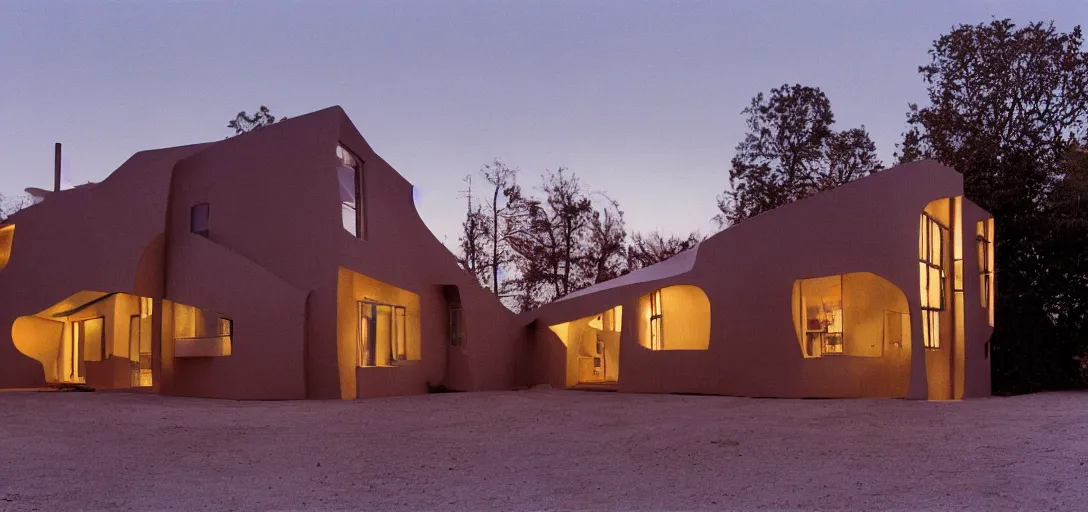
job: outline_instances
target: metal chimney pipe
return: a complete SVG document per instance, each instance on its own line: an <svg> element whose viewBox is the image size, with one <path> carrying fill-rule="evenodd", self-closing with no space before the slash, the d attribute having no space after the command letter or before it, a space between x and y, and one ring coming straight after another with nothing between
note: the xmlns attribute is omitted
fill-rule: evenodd
<svg viewBox="0 0 1088 512"><path fill-rule="evenodd" d="M61 185L61 143L57 142L59 143L55 143L55 157L54 180L54 192L59 192Z"/></svg>

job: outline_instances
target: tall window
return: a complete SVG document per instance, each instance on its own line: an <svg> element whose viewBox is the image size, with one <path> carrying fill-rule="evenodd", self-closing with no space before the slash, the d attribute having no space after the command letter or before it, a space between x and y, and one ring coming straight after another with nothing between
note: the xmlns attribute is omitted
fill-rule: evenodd
<svg viewBox="0 0 1088 512"><path fill-rule="evenodd" d="M994 301L994 265L993 242L993 219L977 222L977 233L976 237L980 286L980 297L982 308L987 309L990 326L994 324L994 313L993 309Z"/></svg>
<svg viewBox="0 0 1088 512"><path fill-rule="evenodd" d="M387 366L408 359L407 347L406 307L380 303L367 300L358 302L359 320L357 335L357 366Z"/></svg>
<svg viewBox="0 0 1088 512"><path fill-rule="evenodd" d="M209 224L210 208L208 203L200 203L191 207L190 226L191 232L207 238L209 234Z"/></svg>
<svg viewBox="0 0 1088 512"><path fill-rule="evenodd" d="M650 348L653 350L664 350L663 337L663 329L662 302L661 291L660 289L653 292L651 299L650 334Z"/></svg>
<svg viewBox="0 0 1088 512"><path fill-rule="evenodd" d="M463 319L463 310L460 305L451 305L449 309L449 324L450 346L460 346L464 343L465 339Z"/></svg>
<svg viewBox="0 0 1088 512"><path fill-rule="evenodd" d="M338 177L342 215L343 228L356 237L366 239L365 205L364 203L365 193L363 175L363 162L349 150L342 145L338 145L336 153L339 160Z"/></svg>
<svg viewBox="0 0 1088 512"><path fill-rule="evenodd" d="M940 349L940 314L945 308L945 271L944 267L945 243L949 229L927 214L922 214L920 230L920 249L919 258L921 302L923 330L923 340L925 348Z"/></svg>

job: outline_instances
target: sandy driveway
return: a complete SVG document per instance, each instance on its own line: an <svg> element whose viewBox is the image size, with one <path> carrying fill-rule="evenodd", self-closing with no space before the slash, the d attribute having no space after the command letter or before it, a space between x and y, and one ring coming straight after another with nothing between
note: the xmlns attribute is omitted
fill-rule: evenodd
<svg viewBox="0 0 1088 512"><path fill-rule="evenodd" d="M117 509L444 509L448 510L818 508L980 509L1088 509L1088 394L1062 393L944 403L898 401L762 400L719 397L642 395L563 391L514 392L439 395L358 401L238 402L172 398L122 393L0 392L0 510Z"/></svg>

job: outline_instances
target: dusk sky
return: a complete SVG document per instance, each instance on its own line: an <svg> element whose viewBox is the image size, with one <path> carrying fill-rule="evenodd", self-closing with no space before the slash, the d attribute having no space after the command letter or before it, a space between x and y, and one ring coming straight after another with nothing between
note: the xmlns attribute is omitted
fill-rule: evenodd
<svg viewBox="0 0 1088 512"><path fill-rule="evenodd" d="M277 115L297 115L340 104L375 150L417 187L419 212L438 237L453 246L464 212L463 177L496 157L522 170L520 183L536 187L544 170L564 166L578 174L590 190L603 190L620 202L630 230L712 231L716 196L727 188L729 160L746 127L740 112L755 94L788 82L821 87L831 100L839 130L865 124L888 166L903 129L907 102L924 100L924 86L917 72L933 40L957 24L1009 17L1018 23L1054 20L1063 31L1088 18L1085 0L893 1L452 1L100 1L0 1L0 193L11 196L30 186L51 188L54 142L63 142L65 182L100 181L136 151L221 139L231 133L225 126L235 113L265 104Z"/></svg>

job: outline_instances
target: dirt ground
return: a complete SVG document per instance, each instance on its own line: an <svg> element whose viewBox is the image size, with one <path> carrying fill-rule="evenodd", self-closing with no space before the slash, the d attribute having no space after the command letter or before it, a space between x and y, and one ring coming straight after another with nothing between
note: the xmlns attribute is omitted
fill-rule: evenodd
<svg viewBox="0 0 1088 512"><path fill-rule="evenodd" d="M892 400L782 400L537 390L532 391L437 395L356 401L240 402L189 399L125 393L0 392L0 510L125 509L145 510L358 509L382 510L699 509L888 509L1067 510L1088 508L1088 394L1060 393L939 403Z"/></svg>

